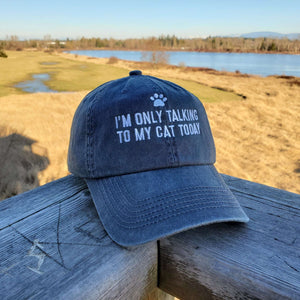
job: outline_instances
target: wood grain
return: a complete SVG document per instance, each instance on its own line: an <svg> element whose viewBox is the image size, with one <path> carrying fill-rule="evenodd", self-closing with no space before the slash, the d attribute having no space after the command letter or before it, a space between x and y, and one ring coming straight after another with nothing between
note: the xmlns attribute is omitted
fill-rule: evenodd
<svg viewBox="0 0 300 300"><path fill-rule="evenodd" d="M300 243L299 239L300 227L300 195L287 192L228 176L222 175L225 180L244 208L251 221L247 224L226 223L206 226L184 232L162 240L158 244L154 242L131 248L123 248L114 243L106 233L99 219L84 181L73 176L68 176L21 195L0 202L0 299L7 299L171 299L163 292L167 292L181 299L300 299ZM161 290L156 289L157 281Z"/></svg>
<svg viewBox="0 0 300 300"><path fill-rule="evenodd" d="M299 208L300 200L300 195L291 193L235 178L228 176L223 176L226 182L236 196L250 218L250 222L246 224L219 224L202 227L182 233L160 241L159 258L160 274L159 288L181 299L300 299L300 212Z"/></svg>
<svg viewBox="0 0 300 300"><path fill-rule="evenodd" d="M0 202L0 299L125 299L143 299L157 286L157 246L156 241L143 246L128 249L120 247L109 238L101 224L88 191L83 181L73 176L69 176L26 193Z"/></svg>

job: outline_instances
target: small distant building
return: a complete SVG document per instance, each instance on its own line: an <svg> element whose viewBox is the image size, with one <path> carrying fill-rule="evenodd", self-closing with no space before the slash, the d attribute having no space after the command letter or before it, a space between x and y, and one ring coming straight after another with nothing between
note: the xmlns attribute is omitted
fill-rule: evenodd
<svg viewBox="0 0 300 300"><path fill-rule="evenodd" d="M64 45L67 43L63 41L50 41L52 42L47 42L47 45L58 45L56 44L60 45Z"/></svg>

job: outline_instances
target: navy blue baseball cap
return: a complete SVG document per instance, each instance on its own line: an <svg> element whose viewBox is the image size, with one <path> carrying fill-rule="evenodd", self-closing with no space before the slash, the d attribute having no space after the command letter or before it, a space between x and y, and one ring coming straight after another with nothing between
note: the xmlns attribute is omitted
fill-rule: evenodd
<svg viewBox="0 0 300 300"><path fill-rule="evenodd" d="M82 101L77 109L72 124L68 158L69 171L75 175L85 179L101 221L109 236L117 243L123 246L133 246L162 238L197 226L226 221L247 222L248 218L214 166L216 158L215 147L210 127L204 107L198 98L183 88L171 82L150 76L142 75L141 71L130 71L128 77L107 82L90 92Z"/></svg>

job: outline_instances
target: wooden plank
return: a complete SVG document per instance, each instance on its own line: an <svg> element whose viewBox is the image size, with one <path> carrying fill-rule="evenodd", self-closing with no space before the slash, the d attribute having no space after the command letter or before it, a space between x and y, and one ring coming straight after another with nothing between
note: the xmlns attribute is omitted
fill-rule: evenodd
<svg viewBox="0 0 300 300"><path fill-rule="evenodd" d="M225 180L244 208L250 219L249 224L226 224L210 225L185 232L160 241L159 246L159 288L181 299L300 299L300 212L299 207L300 195L291 193L224 175Z"/></svg>
<svg viewBox="0 0 300 300"><path fill-rule="evenodd" d="M128 249L122 248L113 243L105 232L99 220L85 183L81 179L69 176L24 194L0 202L0 299L24 299L45 298L72 299L93 298L106 299L160 299L169 297L157 290L148 297L157 284L157 248L155 242L146 245ZM300 294L299 261L299 210L300 196L228 176L223 177L246 210L251 219L247 225L227 224L212 225L188 231L160 241L159 254L160 288L182 299L198 299L202 297L209 299L298 299Z"/></svg>
<svg viewBox="0 0 300 300"><path fill-rule="evenodd" d="M96 212L89 193L83 181L70 175L60 180L56 181L34 190L0 202L0 299L7 299L143 299L157 286L157 246L156 241L143 246L128 249L120 247L111 240L104 230Z"/></svg>
<svg viewBox="0 0 300 300"><path fill-rule="evenodd" d="M2 229L13 223L29 216L37 212L55 204L70 196L73 196L87 189L85 183L79 178L73 176L69 177L70 176L57 180L49 184L44 185L38 188L31 191L26 192L19 196L14 197L4 200L0 202L1 207L0 212L0 229Z"/></svg>
<svg viewBox="0 0 300 300"><path fill-rule="evenodd" d="M283 205L295 207L300 208L299 194L292 193L287 191L260 184L253 182L222 174L224 180L233 192L241 194L245 194L246 197L248 193L251 196L256 196L259 198L267 199L271 202L275 202L280 203Z"/></svg>

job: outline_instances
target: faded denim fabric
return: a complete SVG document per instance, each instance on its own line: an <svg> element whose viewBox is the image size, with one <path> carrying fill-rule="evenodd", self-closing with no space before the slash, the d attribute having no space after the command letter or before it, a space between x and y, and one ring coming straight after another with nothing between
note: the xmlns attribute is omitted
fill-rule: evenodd
<svg viewBox="0 0 300 300"><path fill-rule="evenodd" d="M197 226L217 222L230 221L247 222L248 218L213 166L216 156L213 138L205 110L199 99L181 87L173 83L153 77L142 75L140 71L132 71L129 76L103 84L87 95L78 107L73 120L68 157L69 170L75 175L85 178L101 220L108 233L114 241L124 246L136 245L157 239Z"/></svg>

